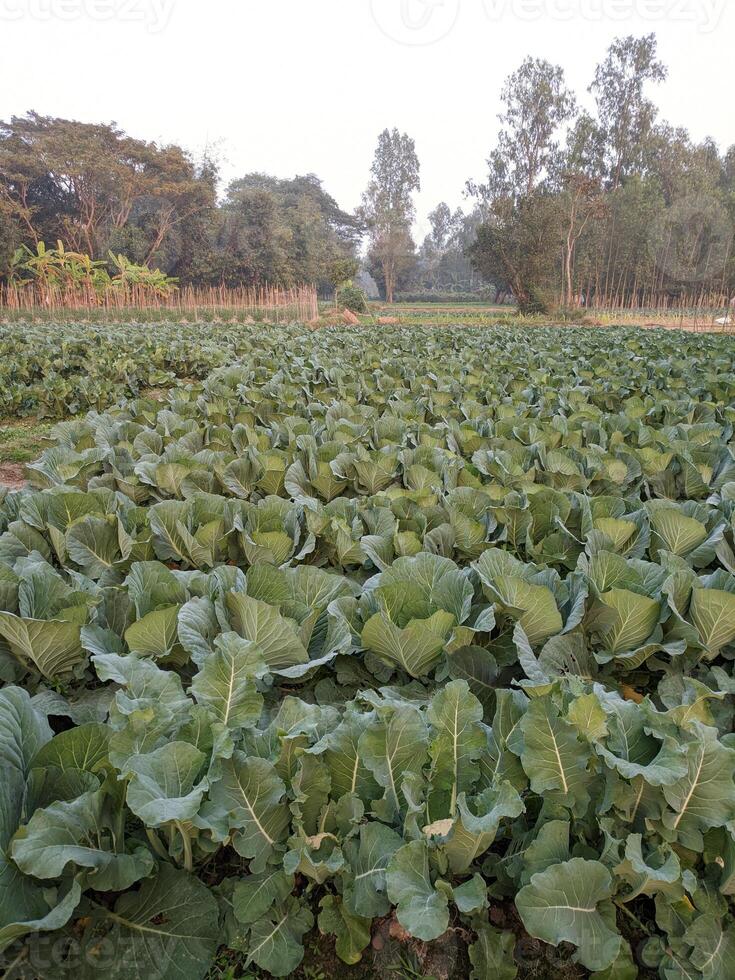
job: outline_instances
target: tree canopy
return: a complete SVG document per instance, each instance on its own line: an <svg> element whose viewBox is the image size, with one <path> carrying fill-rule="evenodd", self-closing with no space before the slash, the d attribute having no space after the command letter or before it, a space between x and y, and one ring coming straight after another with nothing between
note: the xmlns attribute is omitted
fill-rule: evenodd
<svg viewBox="0 0 735 980"><path fill-rule="evenodd" d="M359 273L370 273L388 302L408 296L477 295L491 287L497 299L512 295L525 312L563 306L639 307L725 305L735 293L735 147L723 152L711 139L695 142L687 131L659 117L654 91L668 78L653 34L615 38L591 76L586 109L568 85L563 67L527 56L503 84L497 134L489 152L485 177L466 182L468 203L459 208L441 200L430 211L422 239L416 240L416 196L421 188L421 166L414 139L396 127L380 132L362 203L353 213L344 210L313 172L286 178L251 171L222 187L217 162L208 155L198 160L180 146L156 144L130 136L113 123L87 123L29 113L0 123L0 281L9 275L19 248L62 245L94 262L110 263L110 253L176 278L181 284L237 286L315 284L325 296Z"/></svg>
<svg viewBox="0 0 735 980"><path fill-rule="evenodd" d="M416 213L412 194L420 189L420 166L414 142L407 134L401 134L395 127L391 132L387 129L380 134L371 171L371 179L364 194L360 213L369 234L371 271L383 284L387 301L392 302L399 277L413 264L415 247L410 228Z"/></svg>
<svg viewBox="0 0 735 980"><path fill-rule="evenodd" d="M504 85L500 134L488 160L487 181L467 184L485 217L470 251L476 267L486 278L508 284L524 311L557 305L652 306L674 302L725 304L735 288L735 262L732 249L735 224L735 183L731 151L723 157L711 139L697 145L686 131L662 121L647 90L667 79L666 67L658 60L655 36L617 38L596 70L590 88L596 107L595 115L580 109L566 86L563 68L528 58Z"/></svg>

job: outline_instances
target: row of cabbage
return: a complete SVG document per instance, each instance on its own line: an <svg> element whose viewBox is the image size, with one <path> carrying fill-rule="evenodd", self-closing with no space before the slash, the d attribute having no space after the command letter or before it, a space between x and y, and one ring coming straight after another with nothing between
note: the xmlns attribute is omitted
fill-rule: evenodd
<svg viewBox="0 0 735 980"><path fill-rule="evenodd" d="M722 338L682 338L682 351L672 354L670 334L365 332L340 349L340 331L297 337L287 363L263 350L158 404L139 399L55 428L56 445L29 469L33 486L0 501L0 946L41 975L203 977L222 944L277 977L295 973L312 927L333 938L346 964L367 956L375 923L390 917L424 943L461 934L470 944L466 971L474 978L517 976L516 934L491 923L490 912L513 907L527 934L564 950L600 980L653 976L727 980L735 947L735 738L734 734L735 577L732 355Z"/></svg>
<svg viewBox="0 0 735 980"><path fill-rule="evenodd" d="M271 326L229 321L101 323L61 320L50 322L0 322L0 412L4 415L40 415L56 419L105 408L119 399L137 397L143 389L175 386L178 380L202 380L214 370L244 357L254 384L274 394L282 409L306 398L351 399L374 405L384 396L404 396L408 413L417 391L433 385L435 406L452 414L462 402L484 409L516 396L543 406L561 397L561 414L587 403L615 413L631 399L651 395L654 403L694 399L705 419L716 405L728 415L734 379L728 336L613 330L604 332L534 328L448 329L413 327L402 330L334 328L313 333L298 326Z"/></svg>
<svg viewBox="0 0 735 980"><path fill-rule="evenodd" d="M142 389L174 386L179 379L203 379L210 371L249 351L252 347L253 329L243 324L158 322L154 325L138 323L76 323L62 320L48 323L11 321L0 324L0 415L5 416L37 416L55 419L105 407L123 398L136 396Z"/></svg>
<svg viewBox="0 0 735 980"><path fill-rule="evenodd" d="M572 942L577 961L601 977L635 977L641 964L660 967L662 976L727 977L733 940L730 898L735 891L735 748L728 647L735 635L734 597L674 562L663 592L689 608L687 619L672 607L678 639L641 643L660 613L660 602L618 588L599 593L585 616L581 595L568 597L565 624L548 586L528 581L506 551L487 551L471 574L433 554L398 560L360 591L350 579L311 566L175 572L158 563L135 564L121 589L74 576L75 593L37 556L17 560L18 613L4 613L0 627L17 675L0 692L0 755L3 771L3 946L31 932L51 930L51 939L33 945L33 969L42 968L54 947L53 976L79 970L127 976L120 958L132 958L139 975L204 976L221 941L275 975L289 976L303 956L303 937L316 922L348 964L359 960L370 941L372 920L391 912L414 938L434 941L458 920L475 933L473 977L489 977L501 965L510 976L514 937L489 925L487 907L512 899L527 931L550 943ZM633 953L616 925L616 914L644 898L660 932ZM664 678L654 699L637 698L622 680L635 662L651 655ZM603 554L587 582L598 592L616 562ZM214 889L192 875L220 862ZM138 619L119 637L131 603ZM60 942L57 931L68 923L75 942ZM47 676L29 684L29 671ZM84 656L71 648L79 635ZM151 924L166 926L151 939Z"/></svg>

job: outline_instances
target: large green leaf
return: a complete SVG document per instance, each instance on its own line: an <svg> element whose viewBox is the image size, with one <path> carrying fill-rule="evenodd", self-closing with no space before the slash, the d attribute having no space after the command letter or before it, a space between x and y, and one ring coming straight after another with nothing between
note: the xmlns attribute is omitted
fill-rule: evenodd
<svg viewBox="0 0 735 980"><path fill-rule="evenodd" d="M154 610L182 604L187 600L187 592L182 582L175 573L160 562L154 561L134 563L125 582L130 597L134 603L138 619L142 619Z"/></svg>
<svg viewBox="0 0 735 980"><path fill-rule="evenodd" d="M45 889L44 883L37 883L21 873L8 854L10 843L21 822L23 812L25 781L22 771L2 761L0 765L0 777L2 788L0 795L0 954L18 939L28 934L54 931L63 928L71 917L81 898L81 887L78 880L73 880L55 895Z"/></svg>
<svg viewBox="0 0 735 980"><path fill-rule="evenodd" d="M282 905L294 888L294 876L286 874L283 870L273 867L259 874L250 875L237 881L234 887L232 897L233 912L239 922L250 925L263 917L274 904Z"/></svg>
<svg viewBox="0 0 735 980"><path fill-rule="evenodd" d="M24 936L61 930L68 924L81 899L81 887L77 881L72 881L67 889L60 893L56 904L49 905L40 887L30 894L26 884L19 881L20 877L0 855L0 892L6 892L10 897L10 914L3 914L0 923L0 954ZM24 891L23 898L18 897Z"/></svg>
<svg viewBox="0 0 735 980"><path fill-rule="evenodd" d="M691 961L705 980L726 980L732 972L735 954L735 927L731 924L724 927L719 918L713 915L702 915L695 920L685 933L685 942L692 947Z"/></svg>
<svg viewBox="0 0 735 980"><path fill-rule="evenodd" d="M366 764L364 754L360 747L361 736L376 722L374 713L360 711L353 705L347 705L341 722L334 730L326 734L311 751L322 753L330 772L332 795L336 800L346 794L356 794L365 804L378 796L379 788L370 769Z"/></svg>
<svg viewBox="0 0 735 980"><path fill-rule="evenodd" d="M664 549L673 554L685 557L707 538L707 528L700 522L683 514L675 507L667 506L654 509L651 518L651 525L654 532L660 539Z"/></svg>
<svg viewBox="0 0 735 980"><path fill-rule="evenodd" d="M526 809L516 790L506 781L497 786L489 787L469 802L463 793L458 798L458 814L454 821L448 821L436 828L445 838L442 845L454 874L461 874L467 871L475 860L488 850L495 840L503 818L516 818ZM432 828L425 828L425 833Z"/></svg>
<svg viewBox="0 0 735 980"><path fill-rule="evenodd" d="M163 863L155 877L144 882L138 891L131 891L121 896L111 910L99 908L92 917L80 941L84 977L96 977L102 972L115 980L138 980L142 977L155 976L164 980L201 980L207 973L219 944L218 913L216 901L205 885L192 876Z"/></svg>
<svg viewBox="0 0 735 980"><path fill-rule="evenodd" d="M492 653L486 648L474 645L469 645L452 651L447 658L447 667L452 678L466 680L473 694L481 703L486 711L492 711L494 704L498 673L498 664Z"/></svg>
<svg viewBox="0 0 735 980"><path fill-rule="evenodd" d="M665 825L677 835L684 846L697 850L702 849L702 833L711 827L724 826L735 818L735 749L725 747L718 739L716 730L694 723L695 739L687 745L688 773L670 785L664 786L663 792L672 812L664 816Z"/></svg>
<svg viewBox="0 0 735 980"><path fill-rule="evenodd" d="M33 757L32 767L44 769L55 767L63 771L71 769L87 772L97 772L106 762L108 755L110 730L106 725L94 722L70 729L55 736L38 750Z"/></svg>
<svg viewBox="0 0 735 980"><path fill-rule="evenodd" d="M613 589L600 596L600 620L598 631L605 649L611 653L617 654L637 649L651 636L658 622L660 614L660 601L622 589Z"/></svg>
<svg viewBox="0 0 735 980"><path fill-rule="evenodd" d="M649 854L644 854L642 834L633 834L626 838L624 858L614 869L616 876L627 881L631 890L625 894L624 899L627 903L642 894L653 895L660 893L676 900L681 898L683 891L681 864L675 852L664 848L656 848Z"/></svg>
<svg viewBox="0 0 735 980"><path fill-rule="evenodd" d="M432 666L436 663L455 624L455 616L440 609L427 619L409 621L405 628L400 628L383 612L377 613L368 620L362 631L362 642L364 646L387 662L400 667L413 677L420 677L428 673Z"/></svg>
<svg viewBox="0 0 735 980"><path fill-rule="evenodd" d="M520 883L524 885L529 883L534 874L547 870L551 866L566 862L570 856L570 822L566 820L552 820L542 823L537 829L536 835L530 842L523 852L523 866L520 875Z"/></svg>
<svg viewBox="0 0 735 980"><path fill-rule="evenodd" d="M323 935L334 935L336 939L335 949L340 960L352 966L361 960L363 952L370 942L371 935L370 931L371 919L355 915L349 911L342 900L332 895L327 895L320 901L319 928Z"/></svg>
<svg viewBox="0 0 735 980"><path fill-rule="evenodd" d="M515 980L518 974L518 968L513 958L517 938L512 932L496 929L486 922L479 922L474 927L478 937L469 947L469 957L473 968L469 980Z"/></svg>
<svg viewBox="0 0 735 980"><path fill-rule="evenodd" d="M468 793L479 778L479 768L477 760L486 744L486 737L480 725L483 717L482 705L470 692L467 682L460 680L451 682L435 695L430 704L427 716L433 730L430 752L433 764L432 779L432 788L451 792L450 813L454 813L457 797L461 793Z"/></svg>
<svg viewBox="0 0 735 980"><path fill-rule="evenodd" d="M195 597L180 607L178 618L178 634L181 645L186 652L190 654L195 664L201 666L212 652L214 641L221 631L217 618L214 601L207 597Z"/></svg>
<svg viewBox="0 0 735 980"><path fill-rule="evenodd" d="M577 959L590 970L603 970L616 959L621 945L621 937L617 931L614 906L610 900L613 892L613 883L610 873L601 862L575 858L567 862L553 866L533 876L531 883L520 890L516 897L516 906L525 927L530 935L556 946L563 942L569 942L578 947Z"/></svg>
<svg viewBox="0 0 735 980"><path fill-rule="evenodd" d="M459 569L452 560L422 551L414 557L399 558L376 579L376 591L393 621L424 620L440 609L452 614L456 622L462 623L467 617L473 593L472 586L465 572Z"/></svg>
<svg viewBox="0 0 735 980"><path fill-rule="evenodd" d="M561 718L550 698L539 698L531 701L527 710L508 740L508 747L520 757L523 767L531 782L531 790L571 809L578 814L583 813L589 800L589 788L591 777L588 770L589 752L580 740L576 728Z"/></svg>
<svg viewBox="0 0 735 980"><path fill-rule="evenodd" d="M255 679L263 666L262 654L259 647L233 634L217 637L215 651L206 659L202 667L192 680L191 693L199 704L204 704L215 718L229 728L240 728L254 726L258 721L262 711L263 699L257 688Z"/></svg>
<svg viewBox="0 0 735 980"><path fill-rule="evenodd" d="M193 745L175 740L148 754L133 756L127 760L125 768L129 781L127 789L127 805L149 827L158 827L167 823L192 821L197 813L208 784L207 780L200 778L207 757Z"/></svg>
<svg viewBox="0 0 735 980"><path fill-rule="evenodd" d="M125 640L132 654L159 659L171 656L176 649L178 642L178 617L180 606L174 605L152 611L131 625L125 632Z"/></svg>
<svg viewBox="0 0 735 980"><path fill-rule="evenodd" d="M83 661L85 656L80 639L80 628L86 619L86 610L83 617L77 621L44 620L26 619L4 612L0 612L0 634L6 641L11 651L26 668L34 667L45 677L51 680L70 672Z"/></svg>
<svg viewBox="0 0 735 980"><path fill-rule="evenodd" d="M597 740L595 744L596 751L608 766L615 769L629 781L640 777L647 783L654 786L670 785L685 775L687 768L685 748L669 735L656 735L657 720L646 705L639 705L616 695L608 694L603 697L601 702L607 718L607 736Z"/></svg>
<svg viewBox="0 0 735 980"><path fill-rule="evenodd" d="M192 533L187 524L192 511L187 503L176 501L165 501L150 508L149 519L156 555L162 560L184 561L198 568L212 568L215 563L215 547L217 540L223 529L221 523L214 521L214 533L211 537L200 530L196 533ZM162 475L159 467L158 478Z"/></svg>
<svg viewBox="0 0 735 980"><path fill-rule="evenodd" d="M210 789L209 802L204 804L196 823L205 829L211 829L216 839L222 841L232 836L235 848L242 856L251 859L251 871L258 873L263 871L275 848L285 840L289 821L289 811L284 799L285 785L276 772L274 765L266 759L246 757L242 752L235 752L232 758L222 762L221 777Z"/></svg>
<svg viewBox="0 0 735 980"><path fill-rule="evenodd" d="M123 843L115 840L114 830L105 819L105 792L100 790L84 794L69 802L59 802L34 813L28 824L18 831L11 846L12 858L21 871L40 879L59 878L70 865L80 869L89 869L86 879L89 886L99 891L123 891L153 871L153 859L147 848L137 848L133 854L115 850Z"/></svg>
<svg viewBox="0 0 735 980"><path fill-rule="evenodd" d="M517 619L526 634L530 643L535 646L561 631L564 625L552 591L545 586L531 584L519 578L508 576L500 576L493 581L493 588L499 601L506 610Z"/></svg>
<svg viewBox="0 0 735 980"><path fill-rule="evenodd" d="M690 607L690 616L700 635L702 642L711 654L716 654L723 647L729 645L735 638L735 593L711 589L695 588L692 592Z"/></svg>
<svg viewBox="0 0 735 980"><path fill-rule="evenodd" d="M358 748L360 755L380 786L385 790L385 809L384 818L390 821L402 808L400 790L402 781L407 773L419 773L428 760L428 732L426 723L418 710L410 705L382 710L380 718L359 737Z"/></svg>
<svg viewBox="0 0 735 980"><path fill-rule="evenodd" d="M78 565L92 578L100 578L114 566L122 557L118 535L117 518L109 519L89 515L74 524L67 532L65 538L65 546L70 559Z"/></svg>
<svg viewBox="0 0 735 980"><path fill-rule="evenodd" d="M276 608L242 593L232 592L226 596L226 604L230 617L233 630L245 639L257 644L268 666L274 668L286 668L301 664L307 663L309 659L308 653L300 638L293 622L283 617Z"/></svg>
<svg viewBox="0 0 735 980"><path fill-rule="evenodd" d="M496 707L492 727L487 733L487 753L481 757L481 769L485 783L491 785L507 779L518 791L526 788L528 780L519 759L509 748L509 741L525 713L528 700L522 692L497 689L495 693Z"/></svg>
<svg viewBox="0 0 735 980"><path fill-rule="evenodd" d="M52 732L45 717L34 708L28 693L20 688L7 686L0 690L0 766L6 766L19 771L25 776L31 768L31 764L38 751L52 739Z"/></svg>
<svg viewBox="0 0 735 980"><path fill-rule="evenodd" d="M302 943L303 936L313 927L314 918L310 910L295 899L290 899L286 905L275 908L252 926L248 951L248 962L254 962L260 967L276 977L290 976L300 964L304 954Z"/></svg>
<svg viewBox="0 0 735 980"><path fill-rule="evenodd" d="M396 914L401 925L415 938L427 942L437 939L447 930L449 920L447 895L432 885L428 847L423 841L417 840L403 846L392 857L386 872L387 891L389 899L396 907Z"/></svg>
<svg viewBox="0 0 735 980"><path fill-rule="evenodd" d="M377 821L360 826L359 843L353 838L344 845L344 852L348 862L348 870L344 876L344 904L349 913L356 916L371 918L384 915L389 911L390 905L386 895L386 869L393 855L403 843L402 838L391 829Z"/></svg>

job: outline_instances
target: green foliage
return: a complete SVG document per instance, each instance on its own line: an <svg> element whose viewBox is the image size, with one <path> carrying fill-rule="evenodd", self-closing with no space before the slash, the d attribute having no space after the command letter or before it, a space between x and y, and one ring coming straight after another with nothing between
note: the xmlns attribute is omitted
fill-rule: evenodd
<svg viewBox="0 0 735 980"><path fill-rule="evenodd" d="M478 229L477 236L469 251L476 269L487 279L499 278L509 284L522 314L547 313L555 304L556 290L554 252L559 234L559 203L554 197L536 189L527 196L518 199L508 196L496 200L493 207L497 221L484 223Z"/></svg>
<svg viewBox="0 0 735 980"><path fill-rule="evenodd" d="M196 162L177 145L160 146L130 137L114 125L83 123L31 113L0 124L0 277L27 277L16 265L25 263L38 242L64 241L68 247L65 275L71 273L72 255L91 256L84 271L80 257L78 270L91 290L103 288L107 271L114 275L118 255L130 260L117 280L141 286L142 269L162 268L166 275L144 277L147 287L171 289L170 275L186 284L213 286L313 283L325 288L354 277L356 247L361 227L355 216L342 211L314 174L285 179L250 173L231 183L218 204L218 168L208 155ZM46 257L36 255L36 267L47 264ZM343 267L338 279L331 278L339 264Z"/></svg>
<svg viewBox="0 0 735 980"><path fill-rule="evenodd" d="M332 288L356 275L357 265L354 254L361 226L356 218L342 210L322 186L321 181L313 174L286 180L255 172L232 182L227 189L222 207L212 211L209 226L209 244L193 277L215 285L226 284L231 286L252 285L265 283L287 285L306 282L314 283L321 288Z"/></svg>
<svg viewBox="0 0 735 980"><path fill-rule="evenodd" d="M94 261L87 255L80 253L67 251L61 241L57 241L57 248L47 248L42 240L36 246L34 252L26 246L21 246L14 255L9 280L16 285L36 285L47 290L56 287L66 292L83 291L87 290L94 294L103 292L111 282L103 261Z"/></svg>
<svg viewBox="0 0 735 980"><path fill-rule="evenodd" d="M387 302L392 303L399 280L413 265L415 247L411 233L411 224L415 214L413 195L420 187L420 165L413 140L406 134L402 134L396 128L384 130L379 136L371 171L371 178L363 197L359 215L370 236L370 260L371 270L381 283Z"/></svg>
<svg viewBox="0 0 735 980"><path fill-rule="evenodd" d="M341 259L335 259L329 268L328 273L329 282L335 288L354 279L359 272L360 264L358 260L354 258L343 258Z"/></svg>
<svg viewBox="0 0 735 980"><path fill-rule="evenodd" d="M157 269L152 269L147 266L133 263L123 255L110 252L109 259L116 271L111 278L112 288L121 291L125 294L133 291L137 294L141 293L163 298L170 295L176 290L178 280L169 276Z"/></svg>
<svg viewBox="0 0 735 980"><path fill-rule="evenodd" d="M50 324L24 321L0 323L0 412L4 416L33 416L56 419L104 407L123 398L136 398L149 388L153 397L159 396L155 389L168 389L178 384L178 379L203 379L215 368L247 354L258 346L258 338L251 327L233 322L231 312L227 321L193 324L169 321L159 315L151 328L143 314L136 321L123 324L60 322L56 316ZM270 334L271 350L276 338Z"/></svg>
<svg viewBox="0 0 735 980"><path fill-rule="evenodd" d="M482 221L469 250L473 263L484 278L512 292L524 314L562 308L652 307L660 311L674 306L727 307L735 280L733 258L733 171L727 154L721 155L709 139L696 144L687 132L657 119L658 109L648 96L649 87L666 79L668 71L658 59L656 35L617 37L596 69L589 89L595 100L594 114L580 109L566 85L562 67L528 57L508 78L502 93L501 127L488 160L488 174L483 183L470 182L467 187L476 198Z"/></svg>
<svg viewBox="0 0 735 980"><path fill-rule="evenodd" d="M109 264L102 260L94 261L86 254L67 251L60 240L55 248L47 248L44 242L38 242L35 252L23 245L15 253L9 278L12 285L25 290L35 290L42 302L61 301L71 305L78 301L92 305L106 301L113 296L129 304L133 299L166 298L177 289L177 280L156 269L134 263L121 254L109 253Z"/></svg>
<svg viewBox="0 0 735 980"><path fill-rule="evenodd" d="M347 309L357 314L366 313L368 308L367 299L364 291L350 282L345 282L336 290L336 302L339 307Z"/></svg>
<svg viewBox="0 0 735 980"><path fill-rule="evenodd" d="M439 288L428 291L418 291L398 292L395 298L397 303L414 304L435 304L439 306L444 306L456 304L469 306L471 313L473 305L478 307L495 302L497 294L494 287L481 286L474 292L465 292L461 290L447 290Z"/></svg>
<svg viewBox="0 0 735 980"><path fill-rule="evenodd" d="M440 941L450 927L469 939L468 976L517 976L514 951L523 931L602 978L650 975L727 980L733 943L734 844L735 478L732 346L727 337L627 331L385 329L305 331L288 326L248 336L242 356L158 400L135 398L55 427L54 442L29 469L31 488L0 496L0 946L10 962L50 938L56 951L52 971L29 961L40 976L90 975L204 978L224 946L248 969L288 977L300 969L307 935L317 929L347 965L366 958L376 920L388 918L420 942Z"/></svg>
<svg viewBox="0 0 735 980"><path fill-rule="evenodd" d="M197 164L180 148L174 145L160 146L130 137L114 125L85 123L32 113L0 123L0 180L2 184L3 214L16 230L16 241L34 248L36 242L63 240L73 252L88 255L96 261L105 258L109 249L126 254L142 265L157 263L172 267L182 225L192 240L203 218L216 204L216 168L208 158Z"/></svg>

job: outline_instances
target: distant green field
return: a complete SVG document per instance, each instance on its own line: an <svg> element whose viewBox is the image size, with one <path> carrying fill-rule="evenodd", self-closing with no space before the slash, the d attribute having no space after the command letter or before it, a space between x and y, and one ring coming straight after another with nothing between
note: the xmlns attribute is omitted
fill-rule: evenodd
<svg viewBox="0 0 735 980"><path fill-rule="evenodd" d="M683 329L699 332L730 333L735 331L735 324L718 324L716 320L728 318L724 308L710 309L657 310L651 309L624 310L614 309L590 309L580 308L549 315L534 315L522 316L514 306L499 306L483 303L397 303L391 306L374 301L370 303L370 312L374 318L387 317L395 318L401 323L446 326L456 325L475 326L510 325L525 326L529 325L558 326L578 325L607 327L616 326L626 327L637 326Z"/></svg>

